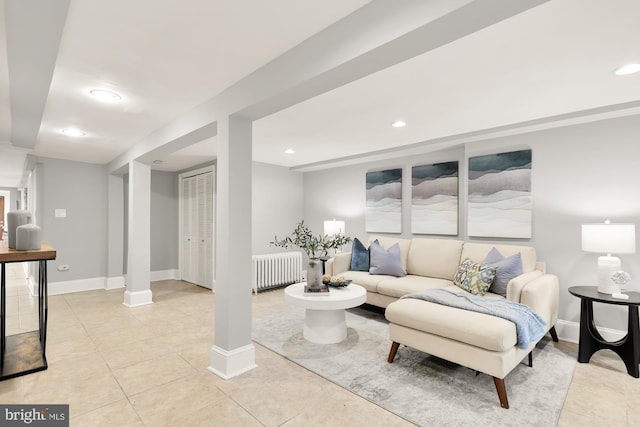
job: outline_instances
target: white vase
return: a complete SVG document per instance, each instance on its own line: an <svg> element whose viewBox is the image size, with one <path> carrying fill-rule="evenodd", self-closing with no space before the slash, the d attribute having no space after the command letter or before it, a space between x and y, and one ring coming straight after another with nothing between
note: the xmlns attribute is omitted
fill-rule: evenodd
<svg viewBox="0 0 640 427"><path fill-rule="evenodd" d="M9 249L16 249L16 233L17 227L27 224L31 223L31 213L28 211L22 210L13 211L7 212L7 222L8 244Z"/></svg>

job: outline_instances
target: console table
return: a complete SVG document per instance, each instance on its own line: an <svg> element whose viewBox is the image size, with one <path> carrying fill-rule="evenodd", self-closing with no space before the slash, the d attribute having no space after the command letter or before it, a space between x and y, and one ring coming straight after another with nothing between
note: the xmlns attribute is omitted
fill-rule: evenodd
<svg viewBox="0 0 640 427"><path fill-rule="evenodd" d="M630 299L620 299L614 298L610 295L598 292L597 286L575 286L568 289L571 294L581 299L580 330L578 359L579 363L588 363L592 355L597 351L603 349L609 349L617 353L624 362L629 375L638 378L640 374L639 366L640 362L640 331L638 309L640 302L640 293L632 291L625 292ZM628 331L626 336L617 342L608 342L601 336L596 327L593 317L593 301L608 304L628 306Z"/></svg>
<svg viewBox="0 0 640 427"><path fill-rule="evenodd" d="M46 352L46 341L48 306L47 283L47 260L52 260L56 258L56 250L43 242L40 250L19 251L14 249L9 249L6 241L0 241L1 288L0 295L0 381L47 369ZM6 336L6 263L33 261L38 262L38 302L39 330Z"/></svg>

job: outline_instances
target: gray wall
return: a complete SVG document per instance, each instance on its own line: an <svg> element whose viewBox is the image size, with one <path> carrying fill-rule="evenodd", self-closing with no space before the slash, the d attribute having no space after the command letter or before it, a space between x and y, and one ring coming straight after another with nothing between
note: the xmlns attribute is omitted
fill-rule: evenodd
<svg viewBox="0 0 640 427"><path fill-rule="evenodd" d="M49 282L74 280L107 276L107 243L108 181L106 166L47 158L38 158L38 220L43 229L43 239L57 249L57 260L50 263ZM282 237L289 234L303 217L303 173L291 172L288 168L258 163L253 163L253 253L268 253L282 250L268 246L275 235ZM151 171L151 271L158 271L178 268L178 173ZM128 178L125 174L123 178L123 217L125 237L127 233L126 212L127 208ZM55 218L54 210L67 209L67 218ZM61 264L68 264L71 269L66 272L58 272L55 267ZM126 273L126 244L124 248L124 267Z"/></svg>
<svg viewBox="0 0 640 427"><path fill-rule="evenodd" d="M171 269L178 269L178 220L179 205L178 200L178 174L171 172L151 171L151 218L150 222L151 228L151 271L159 271Z"/></svg>
<svg viewBox="0 0 640 427"><path fill-rule="evenodd" d="M37 164L37 217L43 233L43 239L57 250L57 260L49 262L48 277L50 282L65 281L106 276L107 242L107 166L47 158L39 158ZM55 209L66 209L66 218L54 218ZM65 272L57 272L56 267L61 264L68 264L71 268Z"/></svg>
<svg viewBox="0 0 640 427"><path fill-rule="evenodd" d="M17 206L16 203L20 201L20 194L17 188L0 187L0 191L6 191L10 193L10 201L9 205L5 199L5 213L11 211L17 210Z"/></svg>
<svg viewBox="0 0 640 427"><path fill-rule="evenodd" d="M640 147L637 140L640 133L640 115L585 124L471 143L459 149L316 172L306 173L304 179L304 219L315 229L321 230L322 220L334 217L345 220L347 236L366 238L364 214L365 196L365 172L400 167L404 169L403 182L403 236L410 237L410 168L415 165L454 160L461 161L460 230L459 239L470 240L466 235L465 219L466 215L466 157L475 155L528 148L533 150L532 190L533 194L533 238L505 242L535 245L539 259L546 262L548 272L558 275L561 282L559 319L579 322L579 300L568 293L567 288L574 285L594 284L598 254L581 252L581 223L598 222L608 218L615 222L635 222L640 229L640 199L638 195ZM626 330L626 312L624 308L596 305L596 317L599 325L619 330ZM640 292L640 258L636 255L621 255L623 269L631 274L632 281L628 286Z"/></svg>
<svg viewBox="0 0 640 427"><path fill-rule="evenodd" d="M304 219L303 196L303 173L293 172L284 167L254 162L252 180L252 254L259 254L284 251L282 248L271 247L268 243L276 237L281 238L290 234L298 222Z"/></svg>

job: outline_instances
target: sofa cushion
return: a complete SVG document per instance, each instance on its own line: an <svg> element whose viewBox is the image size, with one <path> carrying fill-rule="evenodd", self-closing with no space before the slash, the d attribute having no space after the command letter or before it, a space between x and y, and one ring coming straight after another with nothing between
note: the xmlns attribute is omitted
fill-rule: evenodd
<svg viewBox="0 0 640 427"><path fill-rule="evenodd" d="M363 287L370 292L377 292L378 283L386 279L389 279L389 276L383 275L372 275L368 272L352 271L348 271L346 272L340 273L340 276L345 278L347 280L353 280L351 282L359 285Z"/></svg>
<svg viewBox="0 0 640 427"><path fill-rule="evenodd" d="M407 269L408 274L418 275L443 279L452 280L460 262L460 256L463 246L463 242L458 240L446 239L424 238L414 238L411 244L409 251Z"/></svg>
<svg viewBox="0 0 640 427"><path fill-rule="evenodd" d="M369 249L356 237L353 242L351 256L351 261L350 270L355 271L369 271L370 265L370 258Z"/></svg>
<svg viewBox="0 0 640 427"><path fill-rule="evenodd" d="M536 251L534 247L526 246L499 244L468 243L464 243L461 256L461 260L468 258L475 262L481 263L494 247L502 254L507 257L520 252L521 256L523 267L523 273L534 271L536 267Z"/></svg>
<svg viewBox="0 0 640 427"><path fill-rule="evenodd" d="M401 278L387 278L379 282L377 286L377 292L387 296L398 298L407 294L430 289L444 288L453 285L450 280L413 275L408 275Z"/></svg>
<svg viewBox="0 0 640 427"><path fill-rule="evenodd" d="M496 275L490 287L490 291L503 296L506 297L507 291L507 286L510 280L522 274L523 274L522 260L519 252L508 257L504 257L494 246L482 263L482 264L496 266L497 270Z"/></svg>
<svg viewBox="0 0 640 427"><path fill-rule="evenodd" d="M407 274L407 259L412 241L411 239L397 238L382 236L370 236L370 243L377 240L382 248L389 249L393 245L397 243L400 248L400 260L402 269L404 274Z"/></svg>
<svg viewBox="0 0 640 427"><path fill-rule="evenodd" d="M489 289L498 269L494 266L483 265L479 263L474 262L469 259L465 259L458 268L453 281L454 284L462 289L474 294L484 295Z"/></svg>
<svg viewBox="0 0 640 427"><path fill-rule="evenodd" d="M400 248L397 243L386 249L383 248L375 241L371 243L369 250L370 254L370 266L369 270L370 274L379 275L389 275L399 277L405 275L400 262Z"/></svg>
<svg viewBox="0 0 640 427"><path fill-rule="evenodd" d="M392 323L397 324L421 331L455 340L492 351L505 351L514 347L517 342L516 328L513 322L498 317L451 307L416 299L401 299L388 305L385 312L386 318Z"/></svg>

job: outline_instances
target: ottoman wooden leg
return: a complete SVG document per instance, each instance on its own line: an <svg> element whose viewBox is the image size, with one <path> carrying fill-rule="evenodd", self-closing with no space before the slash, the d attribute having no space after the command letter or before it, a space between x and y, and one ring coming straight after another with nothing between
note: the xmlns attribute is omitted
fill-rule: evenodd
<svg viewBox="0 0 640 427"><path fill-rule="evenodd" d="M399 347L399 343L394 341L392 344L389 355L388 356L388 360L387 358L388 363L392 363L394 359L396 354Z"/></svg>
<svg viewBox="0 0 640 427"><path fill-rule="evenodd" d="M498 377L493 377L494 383L500 400L501 406L502 408L509 409L509 407L504 379L496 378Z"/></svg>

